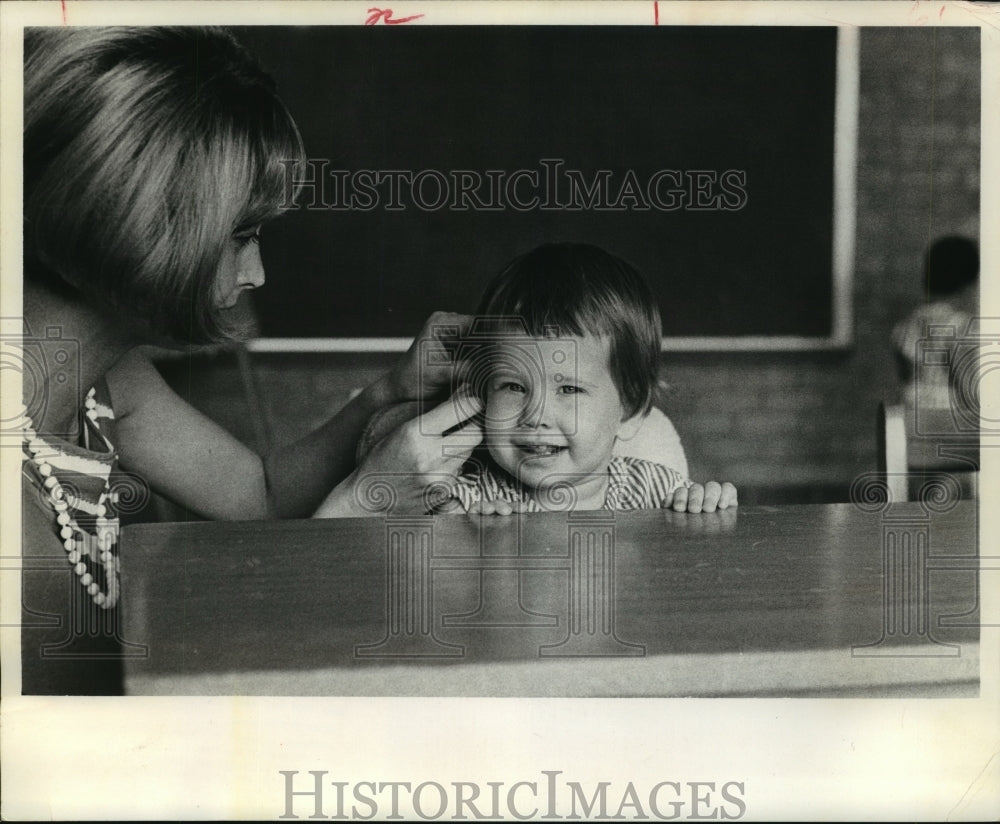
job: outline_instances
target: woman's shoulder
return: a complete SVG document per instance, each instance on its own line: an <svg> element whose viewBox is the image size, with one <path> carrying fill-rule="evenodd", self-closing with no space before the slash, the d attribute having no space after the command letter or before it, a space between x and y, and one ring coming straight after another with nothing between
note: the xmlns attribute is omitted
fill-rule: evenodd
<svg viewBox="0 0 1000 824"><path fill-rule="evenodd" d="M152 351L147 347L138 347L123 355L104 376L101 382L105 388L109 406L114 409L115 417L121 419L128 416L147 403L154 402L161 393L172 393L153 362Z"/></svg>

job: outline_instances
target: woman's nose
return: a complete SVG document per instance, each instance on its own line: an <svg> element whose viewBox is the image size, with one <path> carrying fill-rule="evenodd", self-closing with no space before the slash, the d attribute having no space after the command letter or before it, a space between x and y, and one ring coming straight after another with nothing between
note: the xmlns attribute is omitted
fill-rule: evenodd
<svg viewBox="0 0 1000 824"><path fill-rule="evenodd" d="M238 271L239 277L238 286L243 287L257 288L265 284L265 273L260 253L259 246L255 243L250 243L241 252Z"/></svg>

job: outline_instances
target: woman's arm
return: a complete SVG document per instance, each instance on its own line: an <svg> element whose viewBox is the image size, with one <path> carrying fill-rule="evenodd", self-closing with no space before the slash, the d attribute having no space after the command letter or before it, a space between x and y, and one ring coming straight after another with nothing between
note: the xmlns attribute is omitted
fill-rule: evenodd
<svg viewBox="0 0 1000 824"><path fill-rule="evenodd" d="M385 377L368 388L318 429L297 442L261 456L175 394L143 351L134 349L106 374L116 416L116 439L122 468L141 476L155 490L206 518L228 520L309 516L325 495L353 470L354 448L368 419L390 396Z"/></svg>
<svg viewBox="0 0 1000 824"><path fill-rule="evenodd" d="M387 404L429 396L447 386L454 373L447 356L446 339L467 326L468 317L440 312L431 317L409 351L389 373L368 387L322 426L297 442L261 456L174 394L142 349L130 352L106 374L116 416L116 436L122 467L143 477L153 489L207 518L232 520L274 517L308 517L336 486L353 472L356 445L372 414ZM412 453L392 449L395 470L423 469L407 462Z"/></svg>
<svg viewBox="0 0 1000 824"><path fill-rule="evenodd" d="M270 508L262 458L217 424L199 412L174 393L142 350L134 350L123 357L106 375L116 419L115 442L122 468L142 477L152 489L210 519L254 519L268 517Z"/></svg>

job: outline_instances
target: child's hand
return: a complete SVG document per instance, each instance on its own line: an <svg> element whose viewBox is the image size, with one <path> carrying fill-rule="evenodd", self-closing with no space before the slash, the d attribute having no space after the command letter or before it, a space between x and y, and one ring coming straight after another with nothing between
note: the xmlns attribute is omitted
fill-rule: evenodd
<svg viewBox="0 0 1000 824"><path fill-rule="evenodd" d="M476 515L496 515L505 516L526 511L526 505L521 502L517 502L513 503L501 500L491 501L484 501L480 500L473 504L469 511L469 514Z"/></svg>
<svg viewBox="0 0 1000 824"><path fill-rule="evenodd" d="M698 512L713 512L717 509L725 509L737 506L737 491L734 485L728 482L720 484L711 480L704 485L696 483L687 488L681 487L674 492L672 504L668 507L678 512L700 513Z"/></svg>

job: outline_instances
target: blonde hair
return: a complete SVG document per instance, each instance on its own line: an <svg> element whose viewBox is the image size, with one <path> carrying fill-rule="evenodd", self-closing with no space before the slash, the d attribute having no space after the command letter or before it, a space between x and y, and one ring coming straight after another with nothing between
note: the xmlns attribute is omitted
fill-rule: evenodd
<svg viewBox="0 0 1000 824"><path fill-rule="evenodd" d="M227 340L237 333L214 303L214 282L223 251L235 231L257 225L291 207L290 174L304 156L300 134L267 75L229 33L217 28L104 27L69 29L28 29L25 36L24 201L26 275L71 288L101 309L114 311L152 335L196 343Z"/></svg>

